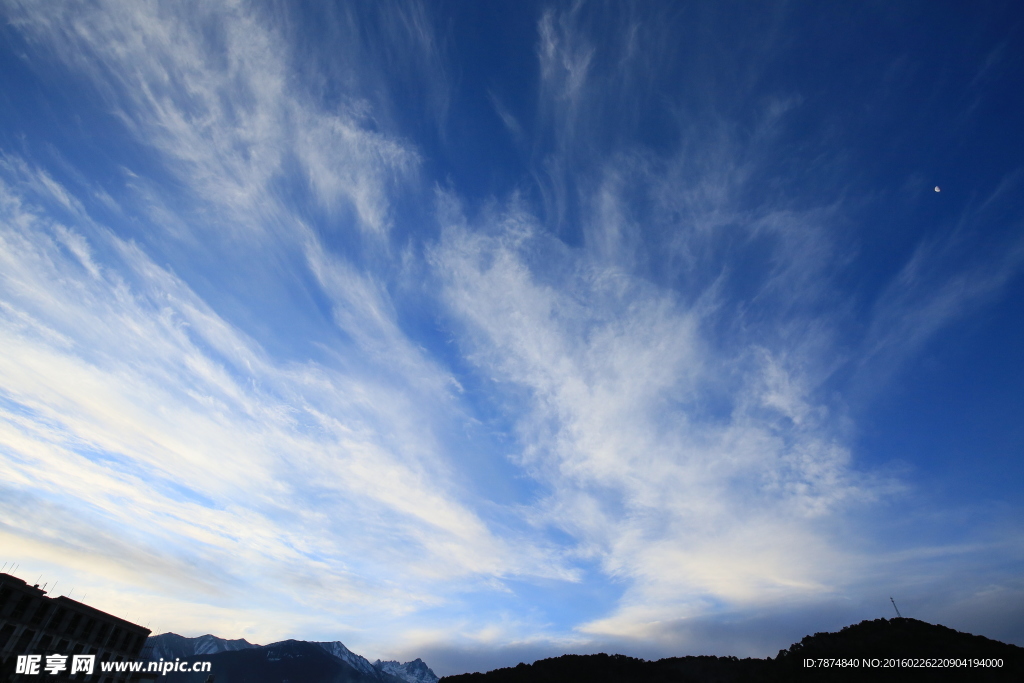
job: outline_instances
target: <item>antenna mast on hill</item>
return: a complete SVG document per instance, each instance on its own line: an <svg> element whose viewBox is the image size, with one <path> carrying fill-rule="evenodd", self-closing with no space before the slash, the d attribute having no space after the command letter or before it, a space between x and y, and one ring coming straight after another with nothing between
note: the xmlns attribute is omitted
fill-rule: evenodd
<svg viewBox="0 0 1024 683"><path fill-rule="evenodd" d="M897 606L892 597L890 597L890 599L892 603L897 614L898 618L902 618L902 616L899 611Z"/></svg>

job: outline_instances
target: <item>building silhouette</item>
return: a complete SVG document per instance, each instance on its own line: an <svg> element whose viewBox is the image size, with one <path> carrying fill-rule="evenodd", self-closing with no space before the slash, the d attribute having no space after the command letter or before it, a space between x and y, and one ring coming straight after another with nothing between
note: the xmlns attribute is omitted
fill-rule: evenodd
<svg viewBox="0 0 1024 683"><path fill-rule="evenodd" d="M64 596L51 598L37 585L32 586L12 575L0 573L0 683L57 683L87 681L91 683L120 683L128 681L152 680L152 675L143 678L140 674L101 672L101 662L138 661L151 630ZM43 671L35 675L15 674L17 655L41 655L44 663L47 655L67 655L69 664L65 673L50 674ZM71 657L77 655L95 655L94 674L69 674Z"/></svg>

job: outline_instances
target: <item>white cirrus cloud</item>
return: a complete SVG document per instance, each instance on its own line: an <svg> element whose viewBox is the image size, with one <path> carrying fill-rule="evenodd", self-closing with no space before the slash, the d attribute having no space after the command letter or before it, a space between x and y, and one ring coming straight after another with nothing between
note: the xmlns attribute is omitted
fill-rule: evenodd
<svg viewBox="0 0 1024 683"><path fill-rule="evenodd" d="M444 384L415 384L421 365L401 369L399 380L347 374L318 363L275 363L253 340L232 327L173 274L153 263L139 247L86 220L78 229L62 225L39 210L47 198L31 188L55 189L25 164L9 163L0 194L0 305L3 354L0 360L2 462L5 496L3 532L9 543L42 561L56 562L63 552L81 571L122 578L125 589L162 594L170 583L190 590L183 603L210 604L224 610L245 595L263 595L245 609L293 610L303 604L327 605L338 618L405 612L416 605L436 604L453 585L524 573L568 577L567 570L539 546L494 531L462 501L469 494L454 488L431 414L414 406L447 401ZM392 328L383 323L384 342L404 349ZM93 256L97 248L108 254L100 265Z"/></svg>
<svg viewBox="0 0 1024 683"><path fill-rule="evenodd" d="M828 535L828 519L852 504L873 499L885 487L853 470L848 453L796 358L752 342L735 350L720 349L711 342L707 304L684 305L677 296L579 249L571 249L547 234L514 201L504 213L488 215L476 229L468 228L450 199L443 199L449 227L431 255L449 308L464 327L464 350L481 372L500 381L520 404L521 465L543 484L546 495L531 513L535 524L567 531L577 542L575 553L597 559L606 573L629 581L617 613L582 627L586 632L624 634L713 601L750 604L840 587L846 579L834 567L857 563ZM716 410L710 406L724 394L726 404Z"/></svg>

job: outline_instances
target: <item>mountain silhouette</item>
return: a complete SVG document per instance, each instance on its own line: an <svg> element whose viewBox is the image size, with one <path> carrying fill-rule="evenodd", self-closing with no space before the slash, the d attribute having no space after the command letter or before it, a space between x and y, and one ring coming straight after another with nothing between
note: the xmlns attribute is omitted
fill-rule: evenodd
<svg viewBox="0 0 1024 683"><path fill-rule="evenodd" d="M190 638L169 632L147 638L145 646L149 653L149 658L155 660L162 659L172 661L177 658L182 658L194 655L201 655L214 654L220 652L260 647L243 639L229 640L208 634L200 637Z"/></svg>
<svg viewBox="0 0 1024 683"><path fill-rule="evenodd" d="M353 653L340 642L313 642L289 640L264 646L252 645L243 640L229 641L209 636L189 640L173 633L151 637L152 661L210 662L209 672L169 672L159 678L169 683L205 683L212 673L216 683L436 683L438 679L425 663L418 659L402 664L398 662L378 662L372 665L364 658Z"/></svg>
<svg viewBox="0 0 1024 683"><path fill-rule="evenodd" d="M766 659L704 656L676 657L650 661L619 655L566 655L484 673L471 673L442 677L442 683L758 683L780 683L796 681L1024 681L1024 648L909 618L866 620L835 633L816 633ZM944 659L991 664L987 666L934 667ZM822 666L824 660L844 660L845 666ZM806 660L812 660L816 666L807 667Z"/></svg>

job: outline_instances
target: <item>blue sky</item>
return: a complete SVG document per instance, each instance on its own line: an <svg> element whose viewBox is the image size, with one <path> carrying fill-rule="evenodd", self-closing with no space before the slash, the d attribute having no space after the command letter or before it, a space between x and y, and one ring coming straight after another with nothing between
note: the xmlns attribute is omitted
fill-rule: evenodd
<svg viewBox="0 0 1024 683"><path fill-rule="evenodd" d="M0 549L20 574L155 629L253 640L338 639L368 658L424 658L439 674L485 669L567 652L613 651L647 657L693 654L770 655L806 634L891 614L890 595L906 615L1024 645L1024 531L1019 493L1024 476L1024 277L1023 16L1017 3L828 3L322 3L5 2L0 50Z"/></svg>

